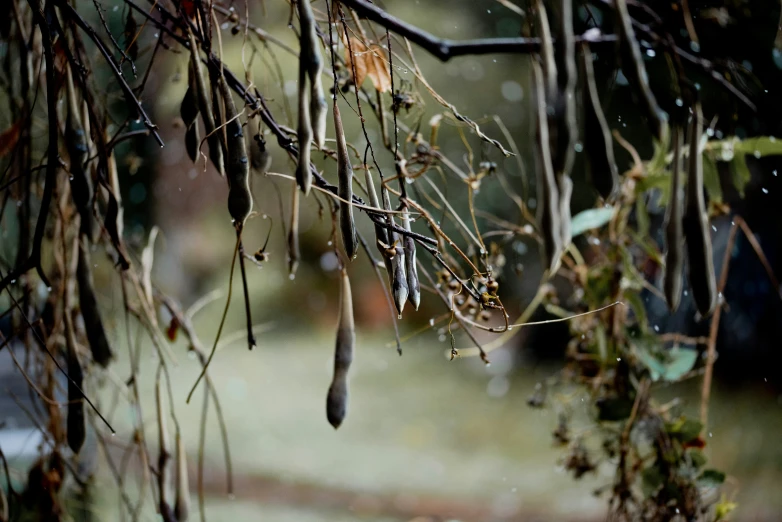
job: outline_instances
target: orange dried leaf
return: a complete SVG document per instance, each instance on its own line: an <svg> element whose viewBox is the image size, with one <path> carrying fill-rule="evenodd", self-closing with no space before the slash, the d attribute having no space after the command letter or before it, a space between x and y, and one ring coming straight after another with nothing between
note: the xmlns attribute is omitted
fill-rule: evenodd
<svg viewBox="0 0 782 522"><path fill-rule="evenodd" d="M343 40L346 50L345 55L346 65L353 78L356 88L360 88L367 77L371 79L376 89L380 92L389 92L391 87L391 79L384 51L379 45L373 44L369 48L359 39L343 33Z"/></svg>

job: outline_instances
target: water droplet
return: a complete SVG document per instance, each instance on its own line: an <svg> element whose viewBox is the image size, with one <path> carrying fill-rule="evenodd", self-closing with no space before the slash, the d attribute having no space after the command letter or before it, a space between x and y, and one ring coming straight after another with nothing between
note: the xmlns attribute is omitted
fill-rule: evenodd
<svg viewBox="0 0 782 522"><path fill-rule="evenodd" d="M653 327L655 331L655 332L659 332L659 325L654 325Z"/></svg>
<svg viewBox="0 0 782 522"><path fill-rule="evenodd" d="M429 320L429 324L430 326L434 326L435 322L434 318L430 318Z"/></svg>
<svg viewBox="0 0 782 522"><path fill-rule="evenodd" d="M690 43L690 47L692 51L697 53L698 52L700 51L700 46L698 42L692 41Z"/></svg>
<svg viewBox="0 0 782 522"><path fill-rule="evenodd" d="M769 192L767 188L763 188L761 189L764 194L768 194Z"/></svg>
<svg viewBox="0 0 782 522"><path fill-rule="evenodd" d="M776 169L772 171L773 176L775 176L775 178L778 174L778 172Z"/></svg>
<svg viewBox="0 0 782 522"><path fill-rule="evenodd" d="M714 232L718 231L717 230L717 227L714 225L711 226L711 227Z"/></svg>
<svg viewBox="0 0 782 522"><path fill-rule="evenodd" d="M759 150L755 150L753 154L755 158L760 158L761 156L761 154Z"/></svg>
<svg viewBox="0 0 782 522"><path fill-rule="evenodd" d="M579 142L574 145L574 150L578 153L579 153L583 151L583 145Z"/></svg>
<svg viewBox="0 0 782 522"><path fill-rule="evenodd" d="M398 314L397 318L400 320L402 319L402 314L400 314L402 313Z"/></svg>
<svg viewBox="0 0 782 522"><path fill-rule="evenodd" d="M683 100L680 98L676 98L675 103L678 107L682 107L683 105Z"/></svg>
<svg viewBox="0 0 782 522"><path fill-rule="evenodd" d="M332 246L332 244L333 244L331 240L330 239L327 243L328 246Z"/></svg>
<svg viewBox="0 0 782 522"><path fill-rule="evenodd" d="M619 357L617 357L616 360L617 362L621 362L621 358Z"/></svg>
<svg viewBox="0 0 782 522"><path fill-rule="evenodd" d="M684 290L683 293L684 296L688 296L689 293L688 290Z"/></svg>
<svg viewBox="0 0 782 522"><path fill-rule="evenodd" d="M295 278L295 274L291 273L290 275L289 273L289 280L294 280Z"/></svg>

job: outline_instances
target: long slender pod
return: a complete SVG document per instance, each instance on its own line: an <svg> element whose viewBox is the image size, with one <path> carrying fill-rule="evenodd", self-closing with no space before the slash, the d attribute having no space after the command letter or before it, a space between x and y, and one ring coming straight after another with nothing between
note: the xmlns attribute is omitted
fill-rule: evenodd
<svg viewBox="0 0 782 522"><path fill-rule="evenodd" d="M85 242L79 241L79 254L76 273L79 290L79 302L82 315L85 325L86 334L92 355L94 361L104 367L108 366L113 356L105 331L95 295L89 251Z"/></svg>
<svg viewBox="0 0 782 522"><path fill-rule="evenodd" d="M544 87L543 91L547 106L547 114L551 114L553 110L553 104L557 96L557 67L554 50L553 39L546 9L543 0L535 0L535 10L538 16L538 34L541 41L541 49L540 54L543 77L542 81Z"/></svg>
<svg viewBox="0 0 782 522"><path fill-rule="evenodd" d="M346 415L348 399L348 374L353 358L355 343L355 329L350 280L344 267L341 274L341 286L340 313L335 346L333 378L327 394L326 410L328 422L336 429L340 427Z"/></svg>
<svg viewBox="0 0 782 522"><path fill-rule="evenodd" d="M191 62L200 112L203 121L209 147L209 155L210 159L220 175L224 175L223 149L220 138L220 134L216 129L216 125L210 95L207 89L198 51L198 45L192 32L188 29L188 34L191 56Z"/></svg>
<svg viewBox="0 0 782 522"><path fill-rule="evenodd" d="M297 0L301 28L300 41L301 52L300 59L305 65L309 79L310 87L310 109L309 116L312 135L316 146L321 149L324 145L327 120L327 105L323 89L321 77L323 70L323 60L318 42L315 20L309 0Z"/></svg>
<svg viewBox="0 0 782 522"><path fill-rule="evenodd" d="M294 278L297 270L300 258L299 235L299 229L300 197L297 186L293 186L292 194L291 215L291 220L288 232L288 261L289 277Z"/></svg>
<svg viewBox="0 0 782 522"><path fill-rule="evenodd" d="M403 247L399 245L400 241L399 235L395 232L388 230L388 237L389 239L388 248L385 249L384 256L391 265L391 286L393 298L398 314L400 319L406 302L408 300L409 290L406 274L405 252ZM381 186L381 193L385 210L390 210L390 200L387 188ZM387 221L391 226L394 222L392 214L387 214Z"/></svg>
<svg viewBox="0 0 782 522"><path fill-rule="evenodd" d="M535 147L535 154L537 162L538 220L544 248L543 253L546 267L551 275L555 273L559 266L561 254L563 250L561 222L559 213L561 204L559 192L552 165L549 144L548 123L542 70L540 64L533 58L531 62L536 95L537 113L537 127Z"/></svg>
<svg viewBox="0 0 782 522"><path fill-rule="evenodd" d="M83 372L77 351L73 323L71 316L71 310L66 309L63 314L65 326L65 337L67 352L68 383L67 436L68 445L74 453L78 454L82 447L86 437L86 421L84 407L84 397L82 393L83 385Z"/></svg>
<svg viewBox="0 0 782 522"><path fill-rule="evenodd" d="M92 205L94 192L91 178L89 173L85 168L85 164L89 150L80 110L81 105L77 100L71 68L66 66L67 96L68 103L67 110L65 139L70 161L70 182L72 198L81 218L80 231L94 243L98 230L97 223L93 216Z"/></svg>
<svg viewBox="0 0 782 522"><path fill-rule="evenodd" d="M348 258L352 260L356 255L358 247L353 211L352 200L353 195L352 186L353 171L349 156L340 112L336 98L333 103L333 113L337 143L338 177L338 194L341 199L339 204L340 212L340 228L344 247Z"/></svg>
<svg viewBox="0 0 782 522"><path fill-rule="evenodd" d="M199 106L197 89L194 69L191 62L188 68L188 86L180 106L180 115L183 121L185 128L185 145L187 153L191 160L196 163L198 159L198 148L200 144L200 135L197 123L197 118L200 111Z"/></svg>
<svg viewBox="0 0 782 522"><path fill-rule="evenodd" d="M404 247L408 290L408 300L414 307L416 311L419 308L421 295L416 263L416 248L413 238L406 234L402 239ZM405 206L402 216L402 225L405 230L411 231L411 226L409 212Z"/></svg>
<svg viewBox="0 0 782 522"><path fill-rule="evenodd" d="M249 185L249 163L242 126L233 98L224 78L220 78L219 83L226 115L225 127L227 139L227 156L225 160L225 171L229 185L228 206L229 212L236 227L241 228L252 211L253 205L253 200Z"/></svg>
<svg viewBox="0 0 782 522"><path fill-rule="evenodd" d="M618 170L615 159L611 134L600 101L595 80L593 64L593 56L588 44L584 42L581 46L582 52L581 59L583 84L582 95L582 103L584 114L584 149L586 153L588 173L596 190L606 201L611 201L616 195L619 184Z"/></svg>
<svg viewBox="0 0 782 522"><path fill-rule="evenodd" d="M164 522L174 521L174 515L169 502L168 492L170 479L170 465L171 456L169 442L168 418L166 414L162 393L162 388L160 383L162 366L158 369L155 386L155 400L157 416L158 434L158 471L157 469L158 488L159 512Z"/></svg>
<svg viewBox="0 0 782 522"><path fill-rule="evenodd" d="M306 80L306 66L302 62L303 58L300 57L299 74L298 108L299 112L297 129L298 147L298 162L296 172L296 179L299 186L305 195L309 193L312 183L312 174L310 170L311 153L310 144L313 138L309 113L309 105L308 94L304 84Z"/></svg>
<svg viewBox="0 0 782 522"><path fill-rule="evenodd" d="M635 35L628 9L626 0L614 0L619 37L619 48L622 65L622 71L640 98L640 103L652 135L659 141L663 141L667 126L667 115L659 106L649 84L649 80L639 44Z"/></svg>
<svg viewBox="0 0 782 522"><path fill-rule="evenodd" d="M683 141L682 130L675 124L672 128L673 154L670 199L666 214L665 235L666 243L664 285L664 293L670 310L673 311L677 309L680 302L682 290L682 274L684 239L682 220L684 197L682 182L682 161L681 152Z"/></svg>
<svg viewBox="0 0 782 522"><path fill-rule="evenodd" d="M710 229L703 189L703 168L700 147L702 136L702 113L700 103L696 103L693 107L692 122L690 127L689 146L689 162L686 204L683 224L688 256L688 278L694 300L701 316L707 316L713 311L716 304L716 277L713 260Z"/></svg>
<svg viewBox="0 0 782 522"><path fill-rule="evenodd" d="M578 139L578 128L576 118L576 100L575 91L577 80L576 49L573 22L573 11L572 0L561 0L559 5L560 13L557 35L557 44L555 48L555 60L557 68L557 81L558 91L554 109L557 125L555 154L551 157L554 170L558 175L569 175L575 158L575 146Z"/></svg>

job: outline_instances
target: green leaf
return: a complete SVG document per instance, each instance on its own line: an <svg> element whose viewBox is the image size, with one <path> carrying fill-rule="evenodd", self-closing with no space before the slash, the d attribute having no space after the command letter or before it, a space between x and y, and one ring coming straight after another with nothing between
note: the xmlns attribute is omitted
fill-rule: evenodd
<svg viewBox="0 0 782 522"><path fill-rule="evenodd" d="M679 346L675 346L667 352L668 360L665 364L665 370L663 373L663 378L668 381L677 381L692 370L697 360L698 354L697 350L680 348Z"/></svg>
<svg viewBox="0 0 782 522"><path fill-rule="evenodd" d="M589 230L600 228L609 222L613 216L615 211L615 207L603 207L592 209L584 210L572 218L571 223L571 228L572 236L575 237Z"/></svg>
<svg viewBox="0 0 782 522"><path fill-rule="evenodd" d="M689 442L697 438L704 427L699 421L683 417L668 426L667 431L669 435L679 440L683 443Z"/></svg>
<svg viewBox="0 0 782 522"><path fill-rule="evenodd" d="M721 202L723 199L722 188L720 184L719 175L717 168L715 159L708 154L704 154L703 161L703 173L704 187L705 187L710 201Z"/></svg>
<svg viewBox="0 0 782 522"><path fill-rule="evenodd" d="M732 162L732 170L733 183L741 196L744 197L744 188L751 178L751 174L746 162L746 155L742 154L734 155Z"/></svg>
<svg viewBox="0 0 782 522"><path fill-rule="evenodd" d="M726 478L726 474L720 471L712 469L705 469L698 478L698 485L702 487L718 487L723 484Z"/></svg>
<svg viewBox="0 0 782 522"><path fill-rule="evenodd" d="M638 233L642 236L646 236L649 234L650 222L646 204L646 198L641 194L636 200L636 217Z"/></svg>
<svg viewBox="0 0 782 522"><path fill-rule="evenodd" d="M757 137L734 142L734 151L737 153L751 154L757 158L773 155L782 155L782 140L779 140L773 136Z"/></svg>
<svg viewBox="0 0 782 522"><path fill-rule="evenodd" d="M663 484L665 477L657 465L652 465L642 470L641 474L642 480L642 488L644 495L648 498L655 494Z"/></svg>
<svg viewBox="0 0 782 522"><path fill-rule="evenodd" d="M596 405L598 409L598 420L611 422L612 421L619 421L629 417L632 410L633 404L634 401L627 397L620 397L616 398L601 398L596 401Z"/></svg>
<svg viewBox="0 0 782 522"><path fill-rule="evenodd" d="M627 301L635 316L639 327L644 334L648 331L647 316L645 307L639 292L628 292L623 295L623 299Z"/></svg>
<svg viewBox="0 0 782 522"><path fill-rule="evenodd" d="M703 453L699 450L695 449L689 449L687 452L692 464L696 469L702 467L706 464L707 460Z"/></svg>
<svg viewBox="0 0 782 522"><path fill-rule="evenodd" d="M727 516L738 507L737 503L727 500L724 495L723 495L719 502L715 506L714 512L715 514L715 522L718 522L722 520L726 520Z"/></svg>

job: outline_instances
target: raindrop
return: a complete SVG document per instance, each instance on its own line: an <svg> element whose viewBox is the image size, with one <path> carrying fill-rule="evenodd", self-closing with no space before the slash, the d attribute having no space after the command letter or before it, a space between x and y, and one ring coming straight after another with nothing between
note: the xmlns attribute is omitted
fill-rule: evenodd
<svg viewBox="0 0 782 522"><path fill-rule="evenodd" d="M682 107L683 105L683 100L680 98L676 98L675 102L678 107Z"/></svg>
<svg viewBox="0 0 782 522"><path fill-rule="evenodd" d="M579 153L583 151L583 145L580 143L576 143L574 146L575 151Z"/></svg>
<svg viewBox="0 0 782 522"><path fill-rule="evenodd" d="M659 325L654 325L653 327L655 331L655 332L659 332Z"/></svg>
<svg viewBox="0 0 782 522"><path fill-rule="evenodd" d="M761 154L759 150L755 150L753 154L755 158L760 158L761 156Z"/></svg>
<svg viewBox="0 0 782 522"><path fill-rule="evenodd" d="M621 358L619 357L617 357L616 360L617 362L621 362Z"/></svg>
<svg viewBox="0 0 782 522"><path fill-rule="evenodd" d="M773 176L777 177L776 176L778 175L778 172L775 168L772 172Z"/></svg>
<svg viewBox="0 0 782 522"><path fill-rule="evenodd" d="M761 189L764 194L768 194L769 192L767 188L763 188Z"/></svg>
<svg viewBox="0 0 782 522"><path fill-rule="evenodd" d="M717 230L717 227L714 225L711 226L711 227L714 232L718 231Z"/></svg>
<svg viewBox="0 0 782 522"><path fill-rule="evenodd" d="M654 49L647 49L646 54L650 57L655 57L656 55L656 53Z"/></svg>
<svg viewBox="0 0 782 522"><path fill-rule="evenodd" d="M430 326L434 326L435 322L435 319L434 318L430 318L429 320L429 324Z"/></svg>

